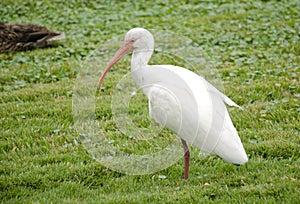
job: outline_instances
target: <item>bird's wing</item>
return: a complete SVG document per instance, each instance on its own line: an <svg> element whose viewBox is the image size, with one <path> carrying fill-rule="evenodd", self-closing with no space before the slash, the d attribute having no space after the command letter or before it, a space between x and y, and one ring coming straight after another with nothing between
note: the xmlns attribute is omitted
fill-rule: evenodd
<svg viewBox="0 0 300 204"><path fill-rule="evenodd" d="M198 115L198 106L196 98L188 82L180 73L175 66L169 65L155 65L151 66L145 67L132 72L135 81L147 96L149 101L150 116L156 120L160 124L170 129L185 139L190 143L192 143L197 134L199 120Z"/></svg>
<svg viewBox="0 0 300 204"><path fill-rule="evenodd" d="M208 82L205 80L207 84L208 91L213 94L215 94L222 98L222 99L226 104L230 106L234 106L238 108L243 109L228 97L224 94L222 93L212 85Z"/></svg>

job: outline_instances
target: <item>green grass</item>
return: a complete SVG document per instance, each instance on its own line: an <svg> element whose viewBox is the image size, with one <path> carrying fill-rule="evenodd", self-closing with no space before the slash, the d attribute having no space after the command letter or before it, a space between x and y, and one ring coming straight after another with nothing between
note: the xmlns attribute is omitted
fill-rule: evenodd
<svg viewBox="0 0 300 204"><path fill-rule="evenodd" d="M272 203L299 203L300 185L300 56L300 4L298 0L282 1L228 1L180 1L176 3L171 1L68 1L19 1L5 0L0 3L1 20L9 22L24 22L44 25L56 31L64 31L67 38L56 47L19 53L0 54L1 126L0 149L0 200L4 203L197 203L201 202ZM199 150L192 148L191 155L190 177L188 181L183 180L183 159L166 169L152 174L133 176L112 171L93 159L81 142L81 134L77 129L73 119L72 106L73 87L76 83L76 77L85 67L88 58L96 59L111 57L116 50L103 47L112 38L125 34L128 29L139 26L147 28L155 32L165 30L190 39L202 49L209 62L210 68L202 66L190 66L181 59L155 52L151 64L179 64L204 75L212 81L222 81L223 91L246 110L242 111L230 108L230 114L242 140L250 161L245 165L236 167L215 156L198 156ZM114 122L111 107L111 97L119 80L129 71L129 56L115 66L106 79L101 92L96 94L96 116L112 145L125 152L140 154L151 151L158 151L175 138L167 130L163 130L158 136L148 141L140 142L121 133ZM148 127L152 124L147 118L147 102L139 93L136 101L128 106L135 126ZM103 60L94 68L101 70L107 61ZM93 77L98 80L99 74Z"/></svg>

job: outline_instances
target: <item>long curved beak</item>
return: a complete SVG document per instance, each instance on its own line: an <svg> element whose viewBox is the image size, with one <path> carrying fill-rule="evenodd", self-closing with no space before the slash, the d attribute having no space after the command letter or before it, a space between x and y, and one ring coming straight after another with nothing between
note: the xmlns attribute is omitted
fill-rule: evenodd
<svg viewBox="0 0 300 204"><path fill-rule="evenodd" d="M133 51L134 47L133 46L133 42L129 41L125 41L125 42L120 48L114 56L110 61L109 63L104 70L100 78L97 89L99 90L101 86L102 82L105 77L107 73L115 63L119 61L122 57L128 53L128 52Z"/></svg>

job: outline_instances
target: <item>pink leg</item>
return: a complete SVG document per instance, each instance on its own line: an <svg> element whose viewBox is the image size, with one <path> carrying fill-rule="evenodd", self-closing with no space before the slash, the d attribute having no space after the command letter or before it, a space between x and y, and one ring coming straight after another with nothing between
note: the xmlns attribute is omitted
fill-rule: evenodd
<svg viewBox="0 0 300 204"><path fill-rule="evenodd" d="M187 144L185 140L181 139L182 145L183 143L184 153L184 179L188 179L189 165L190 158L190 154Z"/></svg>

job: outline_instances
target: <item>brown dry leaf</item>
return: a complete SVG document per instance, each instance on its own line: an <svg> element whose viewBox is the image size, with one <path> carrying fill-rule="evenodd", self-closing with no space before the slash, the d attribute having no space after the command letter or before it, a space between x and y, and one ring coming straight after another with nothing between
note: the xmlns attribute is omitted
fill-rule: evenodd
<svg viewBox="0 0 300 204"><path fill-rule="evenodd" d="M57 99L61 100L62 99L66 99L66 96L58 96Z"/></svg>

